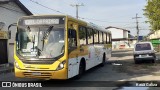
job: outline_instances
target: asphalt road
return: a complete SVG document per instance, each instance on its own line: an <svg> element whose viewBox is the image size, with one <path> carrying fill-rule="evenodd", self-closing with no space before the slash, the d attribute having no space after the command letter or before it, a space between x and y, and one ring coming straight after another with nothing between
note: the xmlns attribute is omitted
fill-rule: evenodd
<svg viewBox="0 0 160 90"><path fill-rule="evenodd" d="M58 84L58 86L56 87L45 87L49 90L54 88L55 90L59 89L60 90L83 90L122 90L135 90L135 89L120 89L119 86L115 86L118 85L122 85L127 83L117 83L117 81L147 81L160 80L160 76L159 71L160 65L159 61L156 61L155 65L149 62L143 62L139 64L134 64L132 50L115 50L117 51L113 51L112 56L106 63L107 64L103 67L98 66L89 70L78 80L74 79L75 78L65 81L49 80L47 81L35 79L19 78L17 78L15 77L13 72L10 73L0 74L0 81L24 81L31 82L36 81L45 83L47 86L47 84L51 84L51 86L57 82L65 82L62 84ZM44 88L38 88L39 90L42 89L46 89ZM142 88L141 89L142 90L146 90L147 89ZM0 88L0 90L4 89L5 88ZM69 85L69 87L65 87L68 85ZM18 89L22 89L20 88L18 88ZM114 81L116 82L111 82ZM101 84L103 85L98 85ZM117 85L112 85L115 84ZM9 89L11 89L10 87ZM25 89L27 89L26 87ZM156 90L155 88L154 90ZM138 90L140 89L137 89ZM16 89L17 90L17 88Z"/></svg>

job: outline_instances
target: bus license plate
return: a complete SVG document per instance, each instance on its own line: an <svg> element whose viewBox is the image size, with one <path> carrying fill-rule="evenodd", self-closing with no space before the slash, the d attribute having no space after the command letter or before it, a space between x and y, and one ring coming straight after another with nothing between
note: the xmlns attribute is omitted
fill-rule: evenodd
<svg viewBox="0 0 160 90"><path fill-rule="evenodd" d="M41 73L35 72L33 73L31 74L33 75L41 75Z"/></svg>

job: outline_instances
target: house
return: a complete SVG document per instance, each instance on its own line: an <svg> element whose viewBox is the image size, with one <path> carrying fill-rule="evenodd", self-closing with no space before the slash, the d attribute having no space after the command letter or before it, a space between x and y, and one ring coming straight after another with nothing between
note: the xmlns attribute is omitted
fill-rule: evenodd
<svg viewBox="0 0 160 90"><path fill-rule="evenodd" d="M32 13L18 0L0 0L0 13L1 11L0 16L0 30L3 31L8 31L8 27L9 25L17 22L20 17L28 15L32 15ZM1 49L0 54L0 60L1 60L0 62L8 62L13 63L14 61L13 54L14 50L13 50L16 30L16 27L12 27L10 28L11 30L11 39L7 40L0 40L0 45ZM0 64L4 64L2 63L0 63ZM5 43L8 42L7 44ZM5 60L8 59L7 61ZM4 53L5 51L5 55Z"/></svg>
<svg viewBox="0 0 160 90"><path fill-rule="evenodd" d="M147 40L152 42L153 46L154 46L155 50L159 52L160 50L160 30L155 30L157 31L151 31L147 36Z"/></svg>
<svg viewBox="0 0 160 90"><path fill-rule="evenodd" d="M113 49L117 49L130 48L131 47L129 43L129 37L130 31L128 30L116 27L115 27L110 26L106 28L107 30L111 31L112 35L112 47Z"/></svg>

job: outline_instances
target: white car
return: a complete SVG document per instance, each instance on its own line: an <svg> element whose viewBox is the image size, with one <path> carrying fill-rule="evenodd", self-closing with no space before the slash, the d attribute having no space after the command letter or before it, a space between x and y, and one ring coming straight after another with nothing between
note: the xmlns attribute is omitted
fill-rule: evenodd
<svg viewBox="0 0 160 90"><path fill-rule="evenodd" d="M135 64L139 63L139 61L145 60L149 60L153 63L155 63L156 58L155 51L151 42L139 42L135 44L133 54L134 54L134 58Z"/></svg>

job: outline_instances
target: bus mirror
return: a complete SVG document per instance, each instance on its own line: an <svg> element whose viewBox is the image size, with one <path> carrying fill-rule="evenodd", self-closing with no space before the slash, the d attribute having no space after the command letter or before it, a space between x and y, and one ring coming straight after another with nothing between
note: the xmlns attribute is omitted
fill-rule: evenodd
<svg viewBox="0 0 160 90"><path fill-rule="evenodd" d="M8 27L8 38L11 39L11 32L10 28L13 26L16 26L18 24L16 23L12 23L14 24L10 24Z"/></svg>
<svg viewBox="0 0 160 90"><path fill-rule="evenodd" d="M16 26L18 24L16 23L12 23L14 24L10 24L8 27L8 31L10 31L10 29L12 26Z"/></svg>
<svg viewBox="0 0 160 90"><path fill-rule="evenodd" d="M71 38L76 38L76 31L73 29L69 29L68 33L68 37Z"/></svg>

